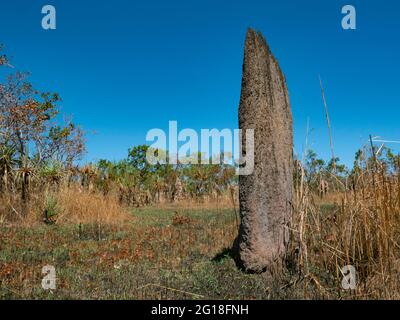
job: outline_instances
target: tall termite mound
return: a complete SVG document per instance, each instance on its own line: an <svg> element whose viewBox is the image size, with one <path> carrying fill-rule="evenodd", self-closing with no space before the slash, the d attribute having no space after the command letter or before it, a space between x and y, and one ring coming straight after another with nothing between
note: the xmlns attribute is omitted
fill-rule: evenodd
<svg viewBox="0 0 400 320"><path fill-rule="evenodd" d="M244 54L243 73L239 111L239 126L245 136L245 129L254 129L254 170L252 174L239 176L239 194L241 223L238 237L235 243L235 252L240 264L246 271L259 273L276 266L280 266L285 256L289 234L288 226L292 213L293 181L293 136L291 108L285 78L264 37L259 32L249 29L246 37ZM246 147L246 143L242 142L242 153L251 152Z"/></svg>

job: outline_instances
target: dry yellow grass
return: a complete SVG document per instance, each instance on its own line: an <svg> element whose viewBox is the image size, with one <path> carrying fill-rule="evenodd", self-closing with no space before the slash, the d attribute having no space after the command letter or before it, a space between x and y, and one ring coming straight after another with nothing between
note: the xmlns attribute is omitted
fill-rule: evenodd
<svg viewBox="0 0 400 320"><path fill-rule="evenodd" d="M113 195L104 195L99 192L93 192L73 186L69 188L62 188L56 191L45 191L32 195L29 201L24 206L18 195L9 194L3 195L0 201L0 224L13 224L26 227L38 224L43 224L45 217L45 212L50 198L52 200L54 215L49 220L58 224L79 223L94 223L111 225L120 223L127 220L130 216L128 212L119 202L117 197Z"/></svg>
<svg viewBox="0 0 400 320"><path fill-rule="evenodd" d="M155 208L162 209L172 210L177 209L208 209L212 210L213 209L217 210L222 209L231 209L238 208L239 203L236 195L232 198L230 194L225 194L218 197L206 197L202 199L198 200L194 199L185 199L175 202L163 202L150 206Z"/></svg>
<svg viewBox="0 0 400 320"><path fill-rule="evenodd" d="M90 192L82 190L78 188L65 188L56 195L57 201L61 209L57 216L57 223L86 223L117 224L127 220L129 217L128 211L120 205L117 197L113 195L104 195L98 192Z"/></svg>
<svg viewBox="0 0 400 320"><path fill-rule="evenodd" d="M365 169L356 176L353 188L331 194L323 199L313 196L305 185L297 192L296 211L293 226L293 235L298 245L299 254L298 265L303 274L307 277L324 292L324 296L328 298L335 295L335 291L341 290L341 281L343 277L341 270L346 265L353 265L357 271L358 281L358 287L352 293L355 298L366 298L397 299L400 295L400 186L400 173L386 172L384 167L377 164L376 169Z"/></svg>

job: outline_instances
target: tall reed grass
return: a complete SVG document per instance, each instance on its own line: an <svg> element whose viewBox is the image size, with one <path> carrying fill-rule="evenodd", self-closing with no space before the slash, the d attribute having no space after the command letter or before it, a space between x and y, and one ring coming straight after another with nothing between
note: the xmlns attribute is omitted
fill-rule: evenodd
<svg viewBox="0 0 400 320"><path fill-rule="evenodd" d="M321 199L310 191L307 185L302 178L297 188L294 220L292 226L293 242L292 255L296 256L298 269L309 281L310 285L315 286L321 291L322 296L329 298L345 295L350 295L356 298L371 298L394 299L400 299L400 175L398 166L395 170L390 170L386 164L373 156L363 163L362 167L355 171L353 175L343 180L341 190L329 195L326 199ZM357 273L357 289L350 291L344 291L341 285L344 275L341 268L348 265L354 266Z"/></svg>

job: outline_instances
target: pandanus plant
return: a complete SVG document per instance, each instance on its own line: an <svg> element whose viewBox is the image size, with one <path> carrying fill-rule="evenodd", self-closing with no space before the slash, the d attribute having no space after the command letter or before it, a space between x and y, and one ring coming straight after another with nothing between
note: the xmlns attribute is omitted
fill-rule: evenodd
<svg viewBox="0 0 400 320"><path fill-rule="evenodd" d="M57 161L50 161L45 164L41 166L38 173L40 178L44 179L44 182L52 186L58 186L63 178L66 174L66 171L62 163L61 163Z"/></svg>
<svg viewBox="0 0 400 320"><path fill-rule="evenodd" d="M0 174L2 178L2 186L1 190L4 192L8 190L9 188L9 181L12 174L13 167L14 167L16 163L15 157L16 149L6 145L2 145L4 146L0 146Z"/></svg>
<svg viewBox="0 0 400 320"><path fill-rule="evenodd" d="M29 188L31 179L35 176L36 172L35 168L28 163L24 163L21 167L15 170L16 174L16 181L19 181L21 186L21 200L22 200L24 204L29 200Z"/></svg>

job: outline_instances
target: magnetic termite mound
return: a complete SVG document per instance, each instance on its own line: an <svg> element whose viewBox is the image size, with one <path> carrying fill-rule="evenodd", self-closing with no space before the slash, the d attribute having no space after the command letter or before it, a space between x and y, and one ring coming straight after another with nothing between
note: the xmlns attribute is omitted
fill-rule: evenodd
<svg viewBox="0 0 400 320"><path fill-rule="evenodd" d="M259 32L249 29L246 36L244 55L242 84L239 111L239 127L244 131L248 129L254 129L254 169L252 174L239 176L239 194L241 223L238 237L235 242L234 247L235 254L240 264L246 271L259 273L276 266L281 266L284 259L289 238L289 224L292 213L293 181L293 139L292 116L287 87L285 78L264 37ZM242 147L243 154L250 151L245 149L247 143L243 142Z"/></svg>

